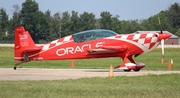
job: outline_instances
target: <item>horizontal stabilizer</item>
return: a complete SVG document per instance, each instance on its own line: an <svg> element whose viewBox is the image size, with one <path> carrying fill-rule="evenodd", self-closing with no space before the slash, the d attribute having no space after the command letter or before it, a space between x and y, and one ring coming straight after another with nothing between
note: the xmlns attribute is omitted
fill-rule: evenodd
<svg viewBox="0 0 180 98"><path fill-rule="evenodd" d="M30 49L25 49L26 54L27 53L40 51L42 49L40 48L28 48Z"/></svg>

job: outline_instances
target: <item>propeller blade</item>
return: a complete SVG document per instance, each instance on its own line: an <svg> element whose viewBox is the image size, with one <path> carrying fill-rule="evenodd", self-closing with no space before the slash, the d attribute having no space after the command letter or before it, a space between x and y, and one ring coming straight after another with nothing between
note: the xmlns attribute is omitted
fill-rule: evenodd
<svg viewBox="0 0 180 98"><path fill-rule="evenodd" d="M164 33L162 32L162 28L159 16L158 15L158 19L160 27L160 34Z"/></svg>
<svg viewBox="0 0 180 98"><path fill-rule="evenodd" d="M164 64L164 39L161 39L161 43L162 53L162 57L161 64ZM162 28L159 16L158 14L158 20L160 28L160 34L163 34Z"/></svg>
<svg viewBox="0 0 180 98"><path fill-rule="evenodd" d="M162 59L161 63L164 64L164 39L162 39L161 42L162 54Z"/></svg>

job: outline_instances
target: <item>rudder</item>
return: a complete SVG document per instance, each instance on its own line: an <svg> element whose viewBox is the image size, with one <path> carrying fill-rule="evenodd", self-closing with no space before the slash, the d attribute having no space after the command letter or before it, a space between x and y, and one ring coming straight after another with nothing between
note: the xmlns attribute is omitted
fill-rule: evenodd
<svg viewBox="0 0 180 98"><path fill-rule="evenodd" d="M24 55L26 52L26 51L31 49L36 48L36 46L30 35L28 31L25 31L24 27L22 26L16 28L15 29L14 33L15 32L14 36L15 34L14 38L15 42L14 43L14 59L16 60L23 61L25 59Z"/></svg>

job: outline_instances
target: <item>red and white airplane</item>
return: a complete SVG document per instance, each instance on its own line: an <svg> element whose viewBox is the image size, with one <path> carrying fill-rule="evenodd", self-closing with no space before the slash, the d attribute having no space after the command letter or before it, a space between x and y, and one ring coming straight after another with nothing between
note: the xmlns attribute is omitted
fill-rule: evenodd
<svg viewBox="0 0 180 98"><path fill-rule="evenodd" d="M57 60L78 59L100 58L115 57L121 57L124 63L117 66L114 68L122 69L125 71L132 71L130 70L138 71L145 66L145 64L140 62L136 62L133 60L133 56L137 57L139 55L150 51L154 49L159 45L160 41L164 42L164 40L168 39L171 35L172 34L163 33L162 31L158 33L159 32L149 33L145 33L123 34L117 34L116 32L109 30L101 29L89 30L80 32L61 38L48 43L41 46L36 46L30 35L28 31L25 31L24 27L20 25L20 27L15 28L15 38L14 55L14 59L18 61L20 61L14 66L14 70L16 70L17 65L20 65L21 63L28 62L32 60ZM164 47L164 43L160 43L163 45ZM164 48L161 49L164 51ZM129 60L130 62L127 61Z"/></svg>

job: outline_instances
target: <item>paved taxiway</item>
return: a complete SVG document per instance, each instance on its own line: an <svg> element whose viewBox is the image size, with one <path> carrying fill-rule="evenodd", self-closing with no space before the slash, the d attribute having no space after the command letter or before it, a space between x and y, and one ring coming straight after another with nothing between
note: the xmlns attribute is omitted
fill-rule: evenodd
<svg viewBox="0 0 180 98"><path fill-rule="evenodd" d="M54 80L71 79L85 78L98 77L108 77L109 71L108 69L50 69L32 68L17 68L17 70L13 70L13 68L0 68L0 81L5 80L9 80L13 81L20 80ZM180 71L150 71L142 70L138 72L132 72L134 71L129 72L125 72L120 70L114 70L114 76L137 76L142 75L155 74L159 75L160 74L164 74L179 73L180 75Z"/></svg>

